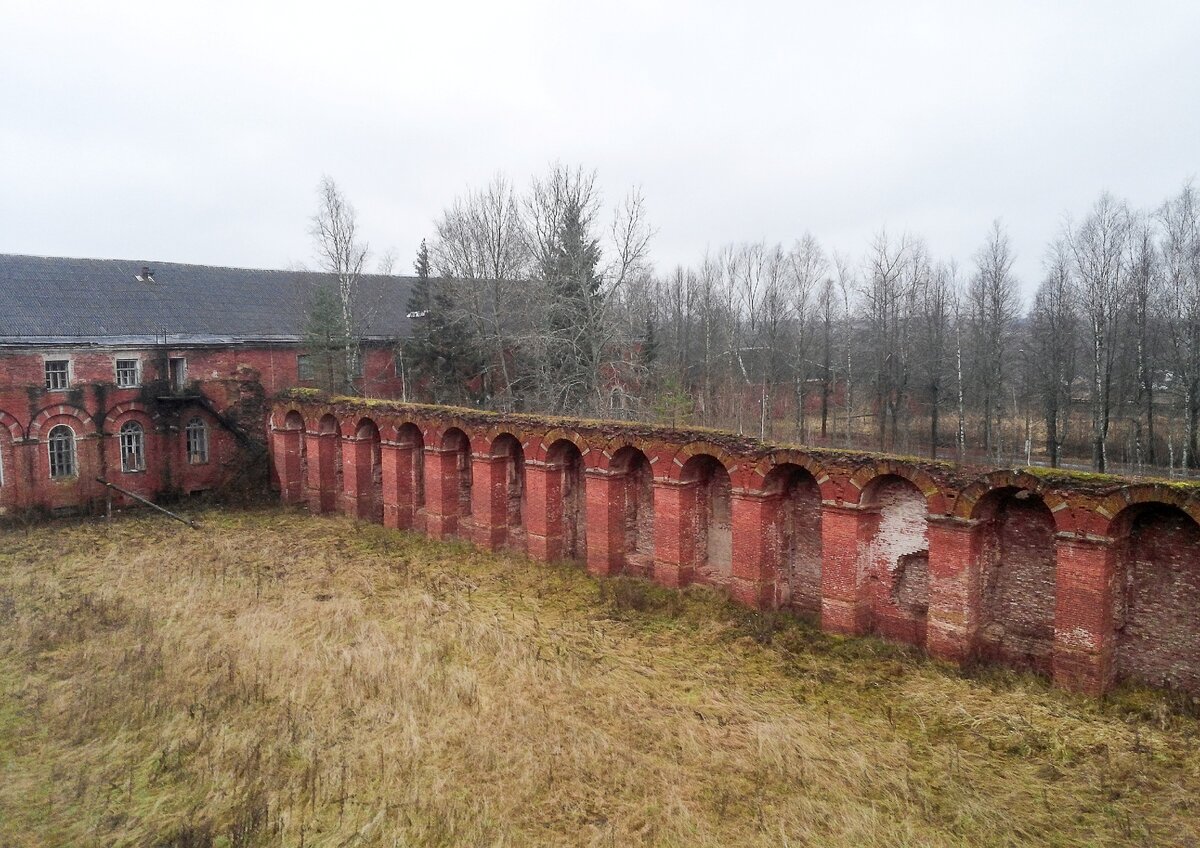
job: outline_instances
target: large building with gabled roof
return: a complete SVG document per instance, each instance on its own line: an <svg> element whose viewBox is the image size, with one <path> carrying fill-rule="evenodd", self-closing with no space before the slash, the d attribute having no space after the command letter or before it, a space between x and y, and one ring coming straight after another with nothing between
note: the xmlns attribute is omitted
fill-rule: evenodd
<svg viewBox="0 0 1200 848"><path fill-rule="evenodd" d="M287 387L310 385L315 377L305 341L311 295L330 275L305 271L245 269L161 262L46 257L0 254L0 515L36 510L63 511L95 507L112 493L99 480L155 500L219 488L245 475L260 452L267 398ZM363 344L357 379L364 394L396 397L402 388L393 350L410 329L406 309L413 278L366 274L359 279L357 328Z"/></svg>

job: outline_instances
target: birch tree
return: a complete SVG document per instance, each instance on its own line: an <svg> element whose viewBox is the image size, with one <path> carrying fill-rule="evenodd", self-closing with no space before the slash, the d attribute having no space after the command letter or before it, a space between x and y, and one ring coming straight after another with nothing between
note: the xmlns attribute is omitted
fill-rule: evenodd
<svg viewBox="0 0 1200 848"><path fill-rule="evenodd" d="M1129 213L1125 204L1104 191L1081 223L1077 225L1068 222L1065 235L1072 259L1082 309L1087 326L1091 379L1092 429L1092 460L1094 469L1103 473L1108 467L1107 439L1111 421L1113 377L1120 317L1128 292L1127 246L1129 235Z"/></svg>
<svg viewBox="0 0 1200 848"><path fill-rule="evenodd" d="M344 391L352 394L355 390L354 377L359 362L363 313L360 297L359 285L368 253L368 246L358 238L356 211L332 179L325 175L318 185L318 210L311 220L310 231L321 269L332 277L335 285L341 324L334 335L343 340L344 367L341 371Z"/></svg>

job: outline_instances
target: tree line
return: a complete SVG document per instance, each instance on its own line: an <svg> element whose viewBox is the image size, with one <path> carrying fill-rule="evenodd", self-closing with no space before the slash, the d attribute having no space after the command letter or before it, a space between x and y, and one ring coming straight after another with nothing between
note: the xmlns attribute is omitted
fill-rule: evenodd
<svg viewBox="0 0 1200 848"><path fill-rule="evenodd" d="M1017 252L1002 221L994 222L967 263L935 256L920 235L880 230L857 256L830 250L808 232L791 243L732 243L706 252L697 262L659 273L650 260L651 230L642 193L633 188L613 207L605 207L594 172L557 165L519 190L505 175L453 199L418 250L408 311L413 331L395 352L409 398L498 409L609 417L728 428L774 440L984 461L1087 465L1096 470L1200 467L1200 201L1190 181L1153 209L1136 209L1105 191L1081 217L1067 217L1047 243L1035 295L1026 303L1013 270ZM353 210L328 179L313 227L325 268L337 282L310 311L314 348L336 349L347 365L333 381L352 387L354 283L367 250L354 239ZM348 226L327 223L350 212Z"/></svg>

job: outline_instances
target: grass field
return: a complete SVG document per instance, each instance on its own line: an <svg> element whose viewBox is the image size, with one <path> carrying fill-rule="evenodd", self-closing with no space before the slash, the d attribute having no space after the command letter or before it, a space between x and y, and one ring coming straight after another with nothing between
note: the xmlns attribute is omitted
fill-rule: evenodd
<svg viewBox="0 0 1200 848"><path fill-rule="evenodd" d="M701 589L672 594L631 580L595 581L574 567L551 567L346 521L267 510L202 513L199 532L149 515L95 523L64 523L0 534L0 846L286 846L749 845L795 846L1200 844L1200 725L1181 701L1135 690L1098 703L1052 690L1041 680L995 671L966 675L872 640L838 640L785 617L752 615Z"/></svg>

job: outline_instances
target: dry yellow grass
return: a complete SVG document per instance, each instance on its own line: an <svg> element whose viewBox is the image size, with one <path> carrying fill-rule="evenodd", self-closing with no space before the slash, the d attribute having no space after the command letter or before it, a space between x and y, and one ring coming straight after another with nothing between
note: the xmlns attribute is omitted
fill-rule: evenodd
<svg viewBox="0 0 1200 848"><path fill-rule="evenodd" d="M258 846L777 845L795 846L1196 844L1200 835L1200 727L1167 700L1141 691L1101 704L1051 690L1035 679L994 672L975 680L870 640L833 640L785 618L746 615L705 590L673 594L626 581L594 581L573 567L555 568L336 519L268 511L204 514L200 532L148 516L103 523L66 523L0 535L0 845Z"/></svg>

